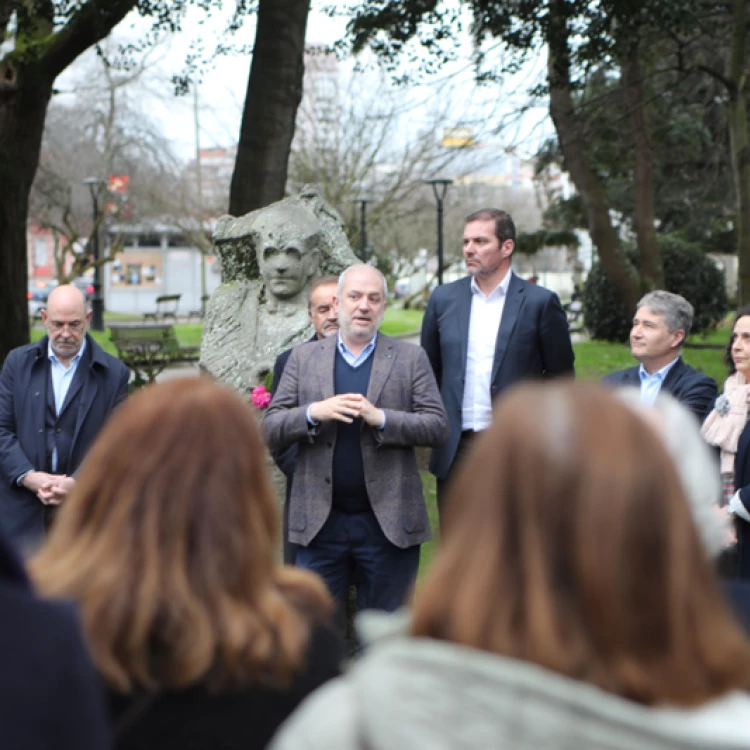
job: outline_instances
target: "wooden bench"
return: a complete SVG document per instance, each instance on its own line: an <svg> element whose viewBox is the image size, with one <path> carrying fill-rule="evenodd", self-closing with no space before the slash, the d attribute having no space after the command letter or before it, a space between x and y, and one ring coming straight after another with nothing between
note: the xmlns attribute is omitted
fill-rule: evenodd
<svg viewBox="0 0 750 750"><path fill-rule="evenodd" d="M109 326L110 338L117 350L119 359L129 367L134 375L133 387L137 388L145 384L154 382L157 376L168 366L176 363L197 361L199 357L199 347L193 346L188 347L180 345L172 324L162 323L123 323Z"/></svg>
<svg viewBox="0 0 750 750"><path fill-rule="evenodd" d="M163 295L156 298L156 311L143 314L144 320L165 320L169 317L176 320L178 306L181 298L181 294L174 294L170 295Z"/></svg>

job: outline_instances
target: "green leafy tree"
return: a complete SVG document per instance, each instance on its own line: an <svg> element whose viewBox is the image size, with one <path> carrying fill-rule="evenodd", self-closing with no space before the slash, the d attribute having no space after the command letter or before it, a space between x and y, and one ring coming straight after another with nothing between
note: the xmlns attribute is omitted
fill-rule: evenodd
<svg viewBox="0 0 750 750"><path fill-rule="evenodd" d="M656 235L654 117L648 82L664 73L665 45L671 45L667 66L688 71L683 52L711 34L714 48L728 49L732 19L723 8L708 7L695 0L609 0L603 3L591 3L586 0L520 0L465 0L458 4L471 13L473 37L476 43L478 74L486 79L514 72L544 44L548 52L546 82L536 93L547 95L564 167L570 173L580 198L580 205L602 265L620 299L631 308L642 291L663 284L662 264ZM436 0L372 0L360 4L349 27L355 50L368 45L391 63L408 54L415 39L439 61L450 56L445 50L458 19L455 3L451 7ZM632 227L637 239L639 262L635 267L621 245L619 227L615 224L605 177L598 170L594 147L596 135L582 108L590 110L598 103L587 96L588 78L592 70L604 70L613 83L624 114L614 136L621 140L625 132L632 147ZM744 97L743 78L735 73L743 68L733 57L733 74L723 77L734 83L738 100ZM498 61L485 52L487 39L502 41L503 57ZM744 33L735 31L736 60L744 60ZM733 137L737 143L735 165L750 164L740 140ZM743 130L739 121L746 109L737 108L738 134ZM707 20L707 10L715 15Z"/></svg>

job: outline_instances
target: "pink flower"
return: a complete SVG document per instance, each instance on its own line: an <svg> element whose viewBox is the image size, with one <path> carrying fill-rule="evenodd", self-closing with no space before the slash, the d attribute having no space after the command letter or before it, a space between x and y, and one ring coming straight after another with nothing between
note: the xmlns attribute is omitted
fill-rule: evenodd
<svg viewBox="0 0 750 750"><path fill-rule="evenodd" d="M264 385L259 385L252 390L251 400L254 406L259 409L266 409L271 400L271 394L267 390Z"/></svg>

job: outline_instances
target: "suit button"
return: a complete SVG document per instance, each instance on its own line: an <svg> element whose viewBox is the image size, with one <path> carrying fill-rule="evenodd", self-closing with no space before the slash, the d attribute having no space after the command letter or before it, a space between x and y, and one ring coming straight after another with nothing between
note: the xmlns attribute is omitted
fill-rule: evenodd
<svg viewBox="0 0 750 750"><path fill-rule="evenodd" d="M38 433L43 433L43 429L40 428L38 431Z"/></svg>
<svg viewBox="0 0 750 750"><path fill-rule="evenodd" d="M326 477L324 481L325 481L326 484L331 484L331 479L328 477Z"/></svg>
<svg viewBox="0 0 750 750"><path fill-rule="evenodd" d="M35 391L34 396L39 396L40 394L40 392L36 392Z"/></svg>
<svg viewBox="0 0 750 750"><path fill-rule="evenodd" d="M331 442L327 442L327 446L328 448L332 448L333 447L333 443Z"/></svg>
<svg viewBox="0 0 750 750"><path fill-rule="evenodd" d="M55 433L59 433L61 432L61 428L57 428L55 431L57 432Z"/></svg>

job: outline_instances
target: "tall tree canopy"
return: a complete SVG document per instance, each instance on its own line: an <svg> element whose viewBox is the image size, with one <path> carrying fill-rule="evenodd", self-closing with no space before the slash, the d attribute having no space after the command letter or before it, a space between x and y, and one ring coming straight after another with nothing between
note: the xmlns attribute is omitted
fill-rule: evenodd
<svg viewBox="0 0 750 750"><path fill-rule="evenodd" d="M741 272L750 257L750 221L744 222L745 211L750 212L750 182L740 170L750 171L744 85L747 69L746 37L745 0L735 0L730 8L689 0L607 0L599 4L581 0L470 0L448 3L437 0L367 0L357 6L349 28L355 50L368 45L389 62L403 56L412 40L418 40L433 58L446 57L447 30L462 19L457 7L469 12L479 75L486 78L519 70L525 59L547 46L546 92L562 159L577 188L587 224L605 270L626 303L632 307L642 290L660 285L663 279L656 234L654 110L652 82L669 71L690 75L711 75L725 88L739 216L738 244ZM605 176L598 170L595 133L592 129L594 100L586 95L591 72L604 71L619 94L623 117L617 128L619 137L625 133L632 152L632 225L637 237L640 261L637 272L621 248ZM501 40L505 55L488 66L483 44L489 38Z"/></svg>
<svg viewBox="0 0 750 750"><path fill-rule="evenodd" d="M26 301L27 277L26 231L31 187L38 168L47 107L54 93L54 80L84 52L97 45L133 10L152 20L154 26L131 51L145 48L159 32L178 32L191 3L204 13L219 12L223 0L0 0L0 49L6 50L0 56L0 253L0 321L0 364L11 349L29 341L29 326ZM241 27L244 16L257 11L259 15L251 73L232 192L232 207L238 214L282 197L296 110L301 95L303 46L309 0L232 0L233 11L227 30L230 35ZM232 46L228 39L220 39L217 47L225 50Z"/></svg>

